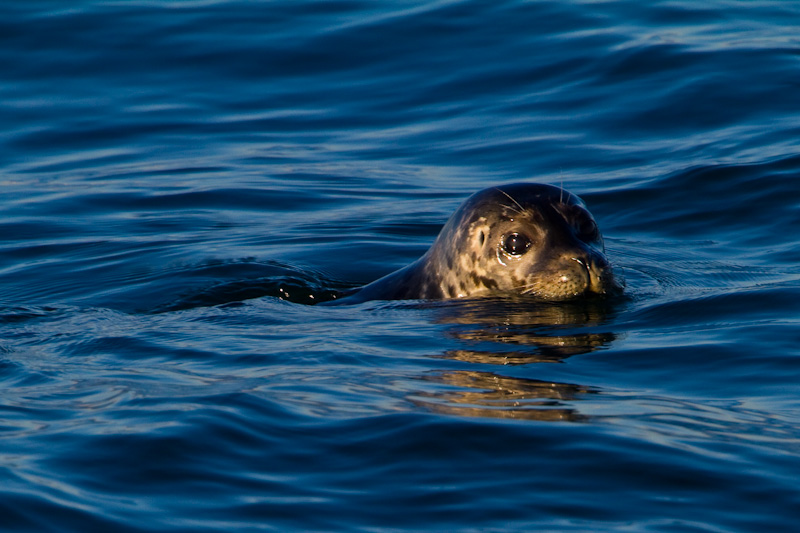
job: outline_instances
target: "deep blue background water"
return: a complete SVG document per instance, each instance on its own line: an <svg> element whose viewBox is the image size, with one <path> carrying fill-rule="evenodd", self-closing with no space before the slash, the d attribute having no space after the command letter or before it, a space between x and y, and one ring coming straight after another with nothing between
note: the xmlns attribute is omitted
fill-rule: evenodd
<svg viewBox="0 0 800 533"><path fill-rule="evenodd" d="M565 530L586 531L796 531L800 509L800 7L791 1L325 2L162 1L70 2L35 0L0 4L0 524L3 531ZM373 280L421 256L453 209L475 189L520 179L563 185L584 198L604 231L608 254L627 279L627 298L611 302L546 305L511 301L461 302L426 305L375 302L349 307L306 306L338 289Z"/></svg>

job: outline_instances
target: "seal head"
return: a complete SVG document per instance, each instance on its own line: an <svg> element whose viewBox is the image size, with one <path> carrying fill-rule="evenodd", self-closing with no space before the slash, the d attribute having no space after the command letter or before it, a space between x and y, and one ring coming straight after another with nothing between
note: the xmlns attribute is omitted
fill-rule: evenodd
<svg viewBox="0 0 800 533"><path fill-rule="evenodd" d="M621 290L605 255L603 238L594 219L580 198L558 187L540 184L518 183L483 190L469 197L449 219L431 247L420 259L408 266L368 285L342 300L347 303L377 299L429 299L482 297L507 294L526 295L548 300L565 300L588 294L608 294Z"/></svg>

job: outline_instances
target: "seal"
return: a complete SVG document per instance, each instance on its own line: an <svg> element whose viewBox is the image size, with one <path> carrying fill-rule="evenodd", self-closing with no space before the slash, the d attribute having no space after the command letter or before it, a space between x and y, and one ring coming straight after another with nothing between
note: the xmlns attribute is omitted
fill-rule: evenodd
<svg viewBox="0 0 800 533"><path fill-rule="evenodd" d="M546 300L565 300L592 294L604 295L618 292L621 288L606 257L603 238L594 219L580 198L558 187L542 184L516 183L482 190L469 197L448 220L427 252L414 263L343 296L337 303L356 303L371 300L441 299L470 298L505 295L525 295Z"/></svg>

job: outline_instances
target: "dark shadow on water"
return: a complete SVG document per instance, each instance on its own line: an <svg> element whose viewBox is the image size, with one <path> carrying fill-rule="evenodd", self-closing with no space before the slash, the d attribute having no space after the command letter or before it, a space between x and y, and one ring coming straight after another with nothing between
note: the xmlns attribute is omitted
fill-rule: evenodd
<svg viewBox="0 0 800 533"><path fill-rule="evenodd" d="M339 291L335 283L319 272L299 268L274 261L239 260L228 262L219 262L189 266L180 272L166 273L159 279L151 280L151 286L160 286L165 290L157 297L163 301L145 312L159 313L230 304L263 297L271 297L302 304L313 304L334 299Z"/></svg>

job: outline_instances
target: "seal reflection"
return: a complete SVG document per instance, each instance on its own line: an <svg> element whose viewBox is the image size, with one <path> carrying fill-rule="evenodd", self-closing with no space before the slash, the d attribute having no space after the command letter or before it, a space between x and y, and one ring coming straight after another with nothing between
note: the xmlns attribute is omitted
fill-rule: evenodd
<svg viewBox="0 0 800 533"><path fill-rule="evenodd" d="M603 299L572 302L532 304L523 298L515 299L478 299L438 307L437 322L451 326L447 333L465 346L433 356L474 365L531 365L543 363L561 363L573 355L586 354L608 347L617 338L613 332L603 330L613 311L608 301ZM428 391L415 394L411 401L435 412L462 416L525 419L545 421L583 421L588 418L580 413L577 405L589 395L602 394L598 388L572 383L560 383L516 376L512 377L483 369L449 370L427 375L420 379L448 387L443 391Z"/></svg>
<svg viewBox="0 0 800 533"><path fill-rule="evenodd" d="M544 421L565 421L578 422L588 420L570 403L579 401L587 394L598 394L598 390L574 384L548 382L530 379L508 377L489 372L467 371L452 371L425 378L436 383L463 389L436 393L423 393L411 400L417 405L441 414L475 417L487 417L511 419L524 419Z"/></svg>

